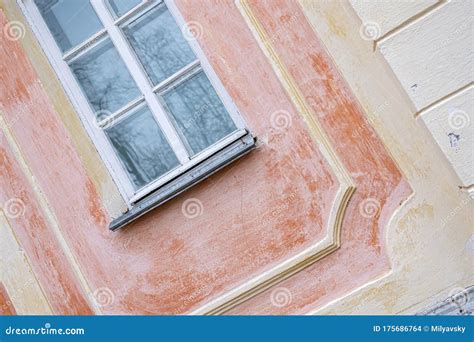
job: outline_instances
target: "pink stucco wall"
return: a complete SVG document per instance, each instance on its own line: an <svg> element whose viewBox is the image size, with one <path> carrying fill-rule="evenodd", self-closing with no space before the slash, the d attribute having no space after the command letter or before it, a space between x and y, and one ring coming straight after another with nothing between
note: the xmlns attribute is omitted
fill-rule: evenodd
<svg viewBox="0 0 474 342"><path fill-rule="evenodd" d="M113 303L102 308L102 312L116 314L171 314L188 312L249 280L323 238L339 183L285 90L233 1L200 1L180 0L176 3L186 20L199 22L204 30L198 41L216 72L252 131L261 143L256 150L170 202L154 210L123 230L115 233L107 229L110 219L71 139L71 135L50 103L50 94L46 93L20 44L0 36L0 108L28 166L45 196L63 235L91 290L107 287L114 295ZM295 1L252 1L250 5L266 31L273 37L275 49L297 84L357 187L346 211L343 223L341 249L281 283L293 293L292 304L283 308L270 305L267 291L233 309L232 313L303 313L389 270L383 242L384 230L391 213L411 193L409 187L365 118L363 112ZM15 161L5 138L1 137L0 200L19 197L25 202L27 215L11 223L33 264L33 268L55 313L62 314L91 313L85 293L62 252L51 227L35 201L33 190ZM181 205L187 198L197 198L203 203L203 215L192 219L183 215ZM371 218L361 217L359 204L368 197L377 199L381 206L380 214ZM292 123L283 130L272 126L272 114L279 111L289 113ZM0 27L6 23L5 17L0 13ZM287 20L295 15L302 20ZM351 134L355 128L360 134Z"/></svg>

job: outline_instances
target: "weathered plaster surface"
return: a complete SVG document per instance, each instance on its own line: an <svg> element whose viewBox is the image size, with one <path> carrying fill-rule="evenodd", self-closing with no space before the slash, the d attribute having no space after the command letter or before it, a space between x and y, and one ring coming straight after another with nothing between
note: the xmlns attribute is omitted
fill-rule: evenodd
<svg viewBox="0 0 474 342"><path fill-rule="evenodd" d="M458 93L422 114L419 119L423 121L446 156L449 161L453 166L460 179L459 186L469 187L474 184L474 131L473 127L474 123L474 84Z"/></svg>
<svg viewBox="0 0 474 342"><path fill-rule="evenodd" d="M434 10L378 44L378 47L388 62L417 109L421 110L434 102L474 81L473 75L474 71L474 50L472 46L472 28L474 24L474 18L472 14L474 5L472 1L462 1L448 1Z"/></svg>
<svg viewBox="0 0 474 342"><path fill-rule="evenodd" d="M423 124L414 119L416 109L380 53L373 50L372 42L361 39L359 30L361 22L350 5L337 2L316 2L304 0L302 6L306 15L330 53L363 107L366 114L389 149L392 156L414 190L413 197L394 215L387 228L387 250L392 266L391 272L354 290L349 294L331 302L322 309L313 312L320 314L375 314L416 313L453 292L473 283L474 277L472 265L474 256L470 242L473 238L472 202L466 194L457 189L458 179Z"/></svg>
<svg viewBox="0 0 474 342"><path fill-rule="evenodd" d="M437 0L406 0L402 1L392 0L377 3L381 5L374 6L373 4L378 2L367 0L350 0L350 3L354 8L360 17L365 19L361 31L367 30L366 35L371 34L373 38L380 38L396 28L414 16L417 15L438 2Z"/></svg>
<svg viewBox="0 0 474 342"><path fill-rule="evenodd" d="M23 23L22 39L18 41L21 45L33 68L38 76L39 82L44 89L51 104L64 125L70 133L70 137L74 147L82 161L85 169L98 190L100 196L105 207L111 215L118 215L126 207L108 171L100 158L85 129L57 77L26 20L17 4L16 0L0 0L0 9L9 21Z"/></svg>
<svg viewBox="0 0 474 342"><path fill-rule="evenodd" d="M6 140L0 140L5 156L0 177L0 203L12 197L25 201L25 214L10 222L55 313L90 313L91 299L104 313L127 314L167 314L191 312L325 237L334 198L339 184L313 136L268 58L261 50L261 44L233 1L206 1L178 0L177 4L186 20L198 22L202 28L198 40L219 77L259 141L258 149L172 201L151 212L123 231L111 234L106 226L118 207L105 202L117 193L78 121L69 121L75 114L57 82L45 82L52 73L30 32L19 42L11 42L0 35L0 110L15 141L60 229L52 229L35 197ZM234 309L230 313L306 313L326 305L322 312L394 313L409 308L417 301L473 276L467 269L471 255L462 245L469 235L468 202L451 187L455 177L436 148L426 143L427 132L411 118L413 107L380 58L372 53L372 46L360 39L355 13L347 3L298 1L250 1L251 9L269 37L273 47L307 102L357 187L344 216L340 249L285 281ZM183 215L183 204L188 198L201 202L201 214L193 219ZM282 288L290 292L290 302L282 306L272 303L273 293ZM2 3L9 19L23 20L14 4ZM378 207L373 214L363 215L363 207L368 199ZM450 240L451 231L445 227L455 227L461 231ZM440 260L439 251L453 256ZM44 280L55 276L59 278L52 284ZM432 193L434 183L442 192ZM415 191L410 200L401 206L411 192ZM58 298L68 298L61 307ZM2 14L0 27L7 22Z"/></svg>
<svg viewBox="0 0 474 342"><path fill-rule="evenodd" d="M244 304L230 313L304 313L316 305L320 305L363 283L388 270L388 266L384 250L383 238L385 227L392 213L411 192L408 186L364 117L359 105L335 67L312 29L306 21L303 13L297 3L281 1L251 1L250 7L270 37L277 52L298 84L317 118L326 131L339 157L350 173L356 185L357 189L347 209L342 230L341 249L291 278ZM280 307L272 305L272 298L282 287L290 291L293 296L290 304ZM369 199L383 209L371 218L363 217L360 210Z"/></svg>
<svg viewBox="0 0 474 342"><path fill-rule="evenodd" d="M472 123L474 115L472 111L472 90L474 86L474 51L472 41L472 28L474 24L472 1L439 1L433 3L421 1L400 3L396 1L381 2L371 1L350 1L361 20L359 33L362 38L375 41L374 46L382 53L416 108L416 116L426 123L434 138L459 176L459 185L468 190L473 191L473 160ZM399 22L386 36L376 37L382 31L387 18ZM390 8L395 6L398 10L394 11Z"/></svg>
<svg viewBox="0 0 474 342"><path fill-rule="evenodd" d="M16 315L16 311L4 286L0 281L0 315Z"/></svg>
<svg viewBox="0 0 474 342"><path fill-rule="evenodd" d="M9 223L21 245L27 254L37 277L55 313L60 314L88 314L92 313L79 286L76 278L69 265L65 260L63 252L54 234L50 229L37 203L33 192L19 166L2 130L0 134L0 202L5 211L10 210ZM9 263L3 261L8 256L2 251L2 266ZM17 205L13 208L9 201L17 201ZM1 73L4 74L4 68L0 67ZM0 52L4 45L0 43ZM17 216L17 212L22 214Z"/></svg>
<svg viewBox="0 0 474 342"><path fill-rule="evenodd" d="M177 313L186 311L198 303L234 286L322 238L324 235L333 200L338 184L326 162L311 139L301 119L295 113L279 82L253 40L237 10L233 8L235 32L247 32L237 38L232 55L245 52L241 47L248 46L248 64L240 66L245 77L239 81L227 78L230 92L236 95L235 99L252 129L263 141L259 149L179 198L154 211L122 232L112 233L107 230L108 218L95 189L71 141L70 136L45 94L31 66L18 43L5 40L1 43L10 53L4 53L1 62L4 66L2 106L7 124L19 112L22 117L22 125L10 128L53 211L68 244L84 275L93 294L107 287L114 299L100 310L110 313ZM183 215L181 206L186 198L196 198L203 203L203 215L191 220ZM288 112L291 117L291 130L276 127L270 118L275 111ZM223 27L230 29L228 23L222 20L213 30L225 38ZM256 77L266 84L266 97L262 96L261 85L255 83L252 77ZM232 3L221 5L220 12L233 7Z"/></svg>
<svg viewBox="0 0 474 342"><path fill-rule="evenodd" d="M9 292L9 299L17 314L34 314L43 315L52 313L51 308L31 267L27 254L20 245L3 211L0 211L0 249L1 253L0 276L0 281Z"/></svg>

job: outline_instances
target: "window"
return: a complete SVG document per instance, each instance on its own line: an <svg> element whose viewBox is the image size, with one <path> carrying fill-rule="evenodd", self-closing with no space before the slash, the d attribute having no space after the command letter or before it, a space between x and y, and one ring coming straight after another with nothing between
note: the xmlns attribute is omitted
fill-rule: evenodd
<svg viewBox="0 0 474 342"><path fill-rule="evenodd" d="M188 186L215 170L212 165L221 167L251 147L245 126L234 105L206 61L196 42L182 34L185 24L171 1L109 0L21 0L22 6L68 93L78 110L101 154L131 209L149 194L159 192L165 184L175 192L183 190L172 185ZM199 177L190 173L199 168ZM186 176L190 180L186 181L176 179ZM240 153L235 142L243 146ZM167 197L161 192L161 200Z"/></svg>

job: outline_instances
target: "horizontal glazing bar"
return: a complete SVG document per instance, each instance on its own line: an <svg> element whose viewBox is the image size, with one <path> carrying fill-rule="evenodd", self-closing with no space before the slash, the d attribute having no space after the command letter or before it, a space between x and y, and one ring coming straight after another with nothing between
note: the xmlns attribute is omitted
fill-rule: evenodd
<svg viewBox="0 0 474 342"><path fill-rule="evenodd" d="M144 97L142 96L127 104L123 107L118 110L105 118L99 121L98 122L98 126L102 128L103 129L105 129L111 126L121 120L127 117L131 110L140 105L144 102Z"/></svg>
<svg viewBox="0 0 474 342"><path fill-rule="evenodd" d="M185 80L179 80L188 73L190 73L189 76L196 73L201 70L200 65L200 61L196 60L183 68L157 85L152 89L154 93L162 93L166 91L170 86L174 86L177 84L173 84L178 80L183 81Z"/></svg>
<svg viewBox="0 0 474 342"><path fill-rule="evenodd" d="M114 21L114 25L119 26L125 23L131 19L134 19L134 16L146 8L148 10L147 11L162 3L164 1L161 1L146 0L141 3L135 7L133 8L122 16ZM151 6L148 9L147 6ZM149 5L152 4L152 6Z"/></svg>
<svg viewBox="0 0 474 342"><path fill-rule="evenodd" d="M106 29L103 29L98 32L82 43L74 48L63 55L63 60L67 62L69 62L80 54L81 54L93 46L104 37L105 37L107 33Z"/></svg>

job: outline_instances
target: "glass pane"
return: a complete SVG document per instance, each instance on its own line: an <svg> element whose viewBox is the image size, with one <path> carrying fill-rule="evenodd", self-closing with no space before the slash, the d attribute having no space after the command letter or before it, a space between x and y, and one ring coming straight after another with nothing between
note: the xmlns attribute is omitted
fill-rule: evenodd
<svg viewBox="0 0 474 342"><path fill-rule="evenodd" d="M135 113L111 127L105 130L110 140L129 175L130 178L137 190L172 169L179 165L178 161L149 109L145 105Z"/></svg>
<svg viewBox="0 0 474 342"><path fill-rule="evenodd" d="M53 36L62 52L64 52L79 44L97 32L103 27L89 1L83 0L34 0L37 6Z"/></svg>
<svg viewBox="0 0 474 342"><path fill-rule="evenodd" d="M236 127L205 74L201 71L184 82L163 95L163 98L180 131L187 141L189 147L194 154L198 153L236 130Z"/></svg>
<svg viewBox="0 0 474 342"><path fill-rule="evenodd" d="M164 5L160 5L156 8L151 10L128 25L123 30L131 45L135 51L143 65L150 79L154 85L159 83L196 59L195 55L184 38L181 31L167 9Z"/></svg>
<svg viewBox="0 0 474 342"><path fill-rule="evenodd" d="M109 0L109 6L112 10L113 11L116 18L117 18L128 12L130 10L142 2L141 0Z"/></svg>
<svg viewBox="0 0 474 342"><path fill-rule="evenodd" d="M72 70L97 115L103 118L109 114L114 112L138 97L140 93L136 85L129 72L109 38L100 43L69 64Z"/></svg>

